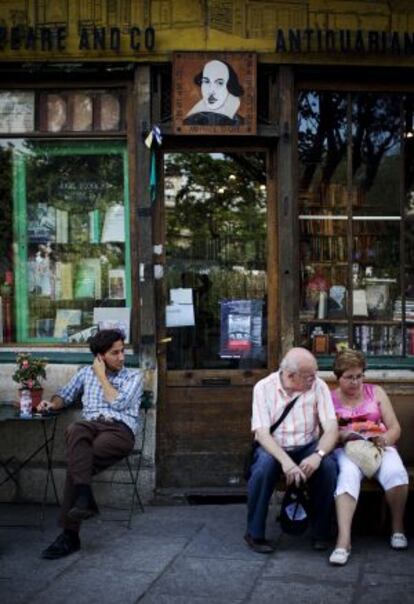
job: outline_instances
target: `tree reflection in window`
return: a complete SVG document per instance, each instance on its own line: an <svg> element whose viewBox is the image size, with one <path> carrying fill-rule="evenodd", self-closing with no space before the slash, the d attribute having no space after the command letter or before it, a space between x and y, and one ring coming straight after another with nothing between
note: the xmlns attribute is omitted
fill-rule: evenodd
<svg viewBox="0 0 414 604"><path fill-rule="evenodd" d="M220 300L229 299L266 299L266 177L264 156L260 154L181 153L167 155L165 163L165 192L168 269L167 279L168 289L180 287L192 288L196 319L195 327L175 327L171 329L172 342L168 349L168 368L204 368L265 366L266 358L265 343L265 323L263 319L262 349L260 358L244 358L224 359L220 357Z"/></svg>
<svg viewBox="0 0 414 604"><path fill-rule="evenodd" d="M302 343L312 347L315 336L325 336L324 352L334 352L337 345L347 341L369 354L401 354L403 347L403 335L401 329L401 272L403 261L400 242L402 233L401 210L402 141L401 122L403 96L395 94L369 93L347 93L304 91L298 97L299 208L300 215L301 295ZM375 296L374 288L387 290L387 302L380 309L369 307ZM346 309L337 309L330 301L337 292L345 292ZM382 325L373 327L369 320L381 319ZM369 306L357 303L357 298L363 301L367 298ZM324 299L328 295L327 311ZM358 289L358 297L352 293ZM351 312L352 301L356 305Z"/></svg>

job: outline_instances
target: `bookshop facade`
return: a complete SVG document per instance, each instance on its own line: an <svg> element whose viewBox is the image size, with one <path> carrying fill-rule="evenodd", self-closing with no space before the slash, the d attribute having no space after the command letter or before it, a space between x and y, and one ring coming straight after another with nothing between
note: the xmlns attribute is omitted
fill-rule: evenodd
<svg viewBox="0 0 414 604"><path fill-rule="evenodd" d="M34 31L51 28L51 46L30 46L9 29L0 35L0 157L0 284L1 305L0 384L5 391L16 351L26 349L47 357L56 383L73 367L89 362L87 339L97 328L116 325L127 333L127 364L146 369L146 388L154 392L150 442L143 462L147 500L155 488L195 493L210 488L231 491L244 488L241 463L249 431L252 386L276 366L284 352L294 344L312 349L329 382L334 352L346 344L364 351L374 380L385 384L396 406L405 414L414 391L414 99L411 12L386 14L388 3L376 3L376 21L361 11L356 28L352 15L343 13L341 26L321 25L322 13L297 3L296 10L282 2L244 2L244 27L236 18L236 2L229 2L235 20L222 24L213 2L195 10L190 19L183 2L174 2L176 13L151 13L132 8L109 18L66 14L58 25L34 23ZM269 23L257 17L265 6ZM211 19L206 35L204 10ZM120 33L110 33L118 19ZM65 36L56 32L66 23Z"/></svg>

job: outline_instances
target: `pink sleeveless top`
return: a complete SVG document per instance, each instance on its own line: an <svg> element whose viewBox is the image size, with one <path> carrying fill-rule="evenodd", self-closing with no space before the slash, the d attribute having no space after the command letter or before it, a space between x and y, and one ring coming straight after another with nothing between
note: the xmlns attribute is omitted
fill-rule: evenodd
<svg viewBox="0 0 414 604"><path fill-rule="evenodd" d="M382 421L381 411L379 402L375 396L375 386L372 384L363 384L363 401L354 407L349 407L342 404L336 390L332 392L332 397L336 414L338 419L339 429L343 431L354 431L362 434L367 437L377 435L381 433L386 432L386 428Z"/></svg>

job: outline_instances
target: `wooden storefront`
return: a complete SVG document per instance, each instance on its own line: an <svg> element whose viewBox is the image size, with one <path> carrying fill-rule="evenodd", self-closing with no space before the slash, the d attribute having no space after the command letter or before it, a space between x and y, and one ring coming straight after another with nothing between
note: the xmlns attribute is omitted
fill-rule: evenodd
<svg viewBox="0 0 414 604"><path fill-rule="evenodd" d="M20 348L46 351L53 364L89 362L85 342L73 337L97 323L95 308L114 308L129 321L129 363L147 369L147 387L155 393L153 448L147 462L159 492L238 492L244 489L241 462L249 432L252 385L279 365L280 358L293 344L312 348L328 381L335 349L344 343L364 350L375 379L386 385L401 412L407 435L413 426L411 399L414 392L414 268L412 251L414 178L414 90L411 82L414 65L414 10L406 2L344 3L231 0L223 11L217 2L191 3L177 0L80 4L33 1L0 7L0 150L6 161L0 186L4 238L0 264L3 306L3 332L0 361L9 364ZM207 92L211 62L230 80L230 64L241 81L232 93L235 110L227 122L202 122L201 92L216 112L219 90ZM76 228L88 234L73 241L64 234L50 240L30 223L30 207L52 204L59 217L84 212ZM64 296L46 283L29 281L36 259L68 275L70 263L74 281ZM106 215L116 207L123 213L125 235L103 235ZM75 272L81 270L94 272L90 293L76 283ZM66 175L57 183L56 170Z"/></svg>

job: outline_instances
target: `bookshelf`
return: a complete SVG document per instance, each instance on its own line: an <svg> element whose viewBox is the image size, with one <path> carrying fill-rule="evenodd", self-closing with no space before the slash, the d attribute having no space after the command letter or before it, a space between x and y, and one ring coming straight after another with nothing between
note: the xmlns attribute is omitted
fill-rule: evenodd
<svg viewBox="0 0 414 604"><path fill-rule="evenodd" d="M360 211L361 207L366 211L361 194L354 191L348 193L343 185L327 185L316 191L299 194L300 269L300 344L313 350L315 354L334 354L341 344L353 345L368 355L386 356L390 355L414 354L414 298L402 301L400 268L401 264L400 235L401 222L399 216L354 215L353 211Z"/></svg>

